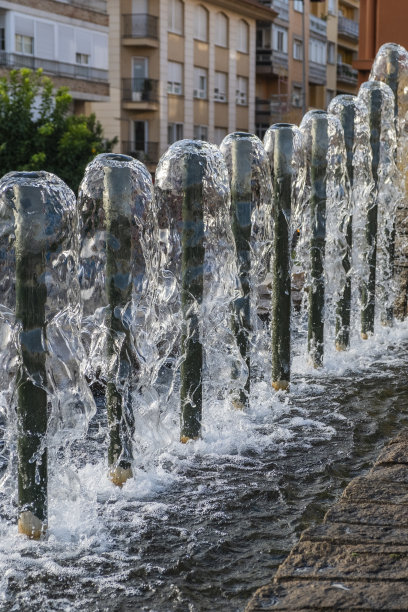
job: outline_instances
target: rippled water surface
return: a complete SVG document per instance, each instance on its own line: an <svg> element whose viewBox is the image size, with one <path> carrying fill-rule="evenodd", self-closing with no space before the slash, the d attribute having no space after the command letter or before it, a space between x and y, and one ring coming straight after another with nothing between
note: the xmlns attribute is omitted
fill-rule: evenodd
<svg viewBox="0 0 408 612"><path fill-rule="evenodd" d="M324 370L318 373L308 368L303 357L294 358L294 381L291 394L273 395L265 380L254 383L251 408L245 413L226 408L221 400L205 408L203 439L195 444L179 445L177 406L162 407L154 397L137 408L135 478L119 490L106 479L106 427L102 397L98 398L98 412L92 422L86 439L60 454L61 460L50 467L49 540L31 543L16 533L14 500L1 498L0 537L0 609L9 611L60 610L228 611L243 610L254 589L269 581L304 527L319 521L351 478L367 470L385 442L407 424L408 324L402 324L391 330L384 329L378 338L363 343L356 340L350 353L328 354Z"/></svg>

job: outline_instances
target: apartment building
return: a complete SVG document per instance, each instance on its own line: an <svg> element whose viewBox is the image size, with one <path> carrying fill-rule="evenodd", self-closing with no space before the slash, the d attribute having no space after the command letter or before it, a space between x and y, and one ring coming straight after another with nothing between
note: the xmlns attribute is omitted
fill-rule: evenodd
<svg viewBox="0 0 408 612"><path fill-rule="evenodd" d="M343 93L355 93L357 86L357 73L351 64L356 56L358 38L359 0L264 0L279 13L272 26L258 22L257 33L256 133L262 137L269 124L281 121L299 123L305 112L312 108L326 108L334 96Z"/></svg>
<svg viewBox="0 0 408 612"><path fill-rule="evenodd" d="M68 0L0 0L0 75L6 74L10 69L25 67L33 69L42 68L45 74L51 77L56 86L67 86L73 98L73 111L77 113L91 113L93 103L109 100L108 65L108 18L105 2L101 0L76 0L72 2Z"/></svg>
<svg viewBox="0 0 408 612"><path fill-rule="evenodd" d="M253 0L107 0L109 19L109 62L110 102L98 105L96 111L107 137L119 136L120 142L116 149L139 158L153 171L160 156L172 142L184 138L195 138L220 143L226 134L235 130L253 131L255 114L255 43L257 19L270 23L277 13Z"/></svg>

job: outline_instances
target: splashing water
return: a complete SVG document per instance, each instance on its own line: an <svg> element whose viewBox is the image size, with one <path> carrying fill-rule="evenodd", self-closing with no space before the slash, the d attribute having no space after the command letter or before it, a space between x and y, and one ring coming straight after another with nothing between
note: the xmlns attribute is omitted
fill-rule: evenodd
<svg viewBox="0 0 408 612"><path fill-rule="evenodd" d="M378 205L377 271L376 278L376 292L379 316L379 320L386 321L385 314L395 301L395 283L393 279L393 268L394 264L391 258L393 250L390 246L390 242L393 238L396 212L402 198L401 177L396 164L396 148L397 144L394 117L394 96L389 86L379 81L370 81L362 84L358 96L368 109L373 95L381 96L381 122L379 140L379 150L373 195L372 206Z"/></svg>
<svg viewBox="0 0 408 612"><path fill-rule="evenodd" d="M268 347L266 331L258 315L268 315L270 310L270 276L267 277L270 267L272 235L272 187L269 161L261 141L254 135L242 132L235 132L225 137L220 146L228 169L230 186L237 204L232 225L236 224L239 232L246 232L244 242L241 233L235 236L238 260L240 258L239 273L248 295L249 315L244 314L244 319L248 318L247 324L249 335L251 373L250 377L256 376L262 379L270 377L265 373L265 365L269 363L267 356Z"/></svg>
<svg viewBox="0 0 408 612"><path fill-rule="evenodd" d="M408 278L407 271L407 256L404 248L408 234L406 211L408 196L408 174L406 168L406 160L408 156L408 132L407 128L408 114L408 53L406 49L394 43L388 43L381 46L374 61L370 76L370 80L387 84L394 93L394 111L397 143L396 156L396 165L399 172L393 179L393 185L397 192L395 200L391 199L392 194L390 194L390 203L386 204L391 208L389 215L393 214L396 207L395 228L395 259L393 263L395 267L395 276L394 285L396 313L399 317L403 317L407 311Z"/></svg>
<svg viewBox="0 0 408 612"><path fill-rule="evenodd" d="M334 324L336 316L336 305L340 298L345 284L346 276L342 261L347 251L346 229L350 216L350 188L347 173L347 159L342 126L337 117L323 111L310 111L304 116L300 128L303 137L305 149L305 160L307 169L305 187L300 205L295 214L295 223L300 229L300 237L297 248L296 263L305 273L305 287L308 288L311 282L311 275L310 240L312 233L312 226L316 221L311 218L310 209L310 203L312 194L310 173L312 149L312 133L315 120L327 122L327 150L326 157L327 171L325 180L326 190L326 197L325 220L326 232L323 275L325 286L324 325L325 323L324 339L325 349L334 344Z"/></svg>
<svg viewBox="0 0 408 612"><path fill-rule="evenodd" d="M0 197L1 307L1 386L0 417L5 426L5 435L3 456L7 457L7 469L1 481L1 489L9 516L15 519L15 512L9 504L15 505L16 479L16 375L21 364L20 321L15 318L16 302L16 235L29 236L32 248L43 252L45 296L44 334L42 340L45 346L45 377L36 379L35 384L46 391L50 408L49 412L47 433L42 442L43 448L48 448L49 460L54 466L54 474L65 472L60 463L62 447L66 449L78 438L86 435L89 422L95 411L95 404L84 376L86 355L80 340L81 313L78 276L78 217L74 194L57 176L46 172L11 172L2 178L0 184ZM34 211L25 219L19 214L15 199L15 186L40 190L42 205L41 211Z"/></svg>

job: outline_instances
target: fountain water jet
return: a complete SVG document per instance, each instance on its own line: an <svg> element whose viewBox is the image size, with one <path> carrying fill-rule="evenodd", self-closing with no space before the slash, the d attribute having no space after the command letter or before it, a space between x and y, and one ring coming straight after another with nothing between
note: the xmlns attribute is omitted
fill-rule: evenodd
<svg viewBox="0 0 408 612"><path fill-rule="evenodd" d="M249 404L251 372L251 345L257 342L254 335L260 326L257 322L258 296L258 288L265 280L269 263L272 234L271 220L272 214L272 191L269 164L261 141L254 135L243 132L236 132L226 136L219 147L226 161L230 178L232 227L237 251L238 271L243 296L234 301L234 314L232 321L234 332L241 355L248 369L248 375L245 385L234 402L237 408L242 408Z"/></svg>
<svg viewBox="0 0 408 612"><path fill-rule="evenodd" d="M303 135L306 154L307 175L304 202L299 211L301 232L300 243L300 254L305 266L309 288L308 349L313 367L323 366L324 342L324 327L335 318L335 311L346 282L346 274L342 262L347 252L346 230L350 213L349 206L349 188L346 166L346 155L343 131L339 119L325 112L316 110L308 112L303 119L300 128Z"/></svg>
<svg viewBox="0 0 408 612"><path fill-rule="evenodd" d="M108 453L109 475L114 484L122 486L131 475L133 420L132 389L139 380L140 358L138 351L138 334L143 325L143 301L146 301L147 285L146 262L148 249L145 238L151 231L151 223L153 191L151 177L143 165L130 157L117 154L100 154L88 166L80 187L79 202L84 219L81 259L83 270L81 287L86 311L90 316L85 322L91 337L90 350L94 371L101 367L103 377L106 381L106 400L109 428L109 444ZM100 330L94 328L102 323L105 359L99 354Z"/></svg>
<svg viewBox="0 0 408 612"><path fill-rule="evenodd" d="M238 351L229 323L232 301L238 297L236 257L230 219L230 194L227 167L217 147L201 141L182 140L173 144L162 157L157 168L155 188L158 210L161 257L161 274L158 310L168 313L168 322L165 331L167 350L177 359L175 374L180 373L180 391L181 413L181 442L197 439L201 434L202 403L205 394L213 398L220 394L237 395L247 379L248 372ZM235 366L238 375L225 378L225 370L233 371Z"/></svg>
<svg viewBox="0 0 408 612"><path fill-rule="evenodd" d="M396 176L395 156L396 144L396 136L394 124L394 96L388 85L377 81L370 81L361 85L358 96L364 103L368 111L370 131L370 143L372 158L372 174L374 183L373 200L368 212L366 231L368 279L363 281L362 291L361 335L364 340L374 333L376 287L380 290L380 301L382 305L382 322L392 324L392 304L393 294L391 284L392 276L393 229L397 200L397 193L394 188L393 181ZM380 254L380 266L377 265L377 258Z"/></svg>
<svg viewBox="0 0 408 612"><path fill-rule="evenodd" d="M13 172L4 176L0 183L0 211L2 275L2 327L7 325L16 328L3 350L18 355L11 373L15 376L10 389L13 398L13 385L17 387L17 428L19 531L31 538L37 539L44 535L47 527L47 458L51 436L57 444L59 434L66 440L79 434L79 429L86 425L95 408L94 403L83 376L84 354L80 340L80 310L78 272L78 218L74 194L58 177L46 172ZM13 418L13 403L10 397L9 420Z"/></svg>
<svg viewBox="0 0 408 612"><path fill-rule="evenodd" d="M295 125L279 123L270 127L267 131L264 138L264 146L270 160L273 186L273 209L274 231L272 267L272 301L271 324L272 346L272 385L275 390L288 390L290 381L291 341L291 301L292 223L292 211L296 208L304 186L304 154L303 143L300 131Z"/></svg>

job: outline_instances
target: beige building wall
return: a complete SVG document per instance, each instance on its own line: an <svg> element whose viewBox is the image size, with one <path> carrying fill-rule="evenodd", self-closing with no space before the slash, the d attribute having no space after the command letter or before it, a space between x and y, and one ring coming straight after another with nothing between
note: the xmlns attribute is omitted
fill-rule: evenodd
<svg viewBox="0 0 408 612"><path fill-rule="evenodd" d="M106 0L110 22L109 38L110 52L109 63L111 94L109 102L96 105L94 109L104 126L106 137L118 136L119 140L116 150L135 155L144 161L152 171L158 158L168 147L168 123L183 126L183 138L194 138L194 126L203 126L207 131L208 141L214 141L224 130L226 134L237 129L254 131L255 105L256 15L272 20L275 14L269 9L253 1L239 0L203 0L184 0L183 33L177 34L169 31L168 24L169 5L172 0L147 0L147 14L157 18L157 35L129 26L134 5L131 0ZM157 80L157 96L144 96L144 92L134 92L136 81L132 80L132 58L146 58L136 63L148 62L148 74L137 82L148 80L149 90L153 90ZM195 12L200 3L208 12L208 41L194 39ZM168 93L168 61L182 64L182 92ZM194 98L194 67L204 68L207 72L207 96L205 100ZM216 45L216 18L220 11L228 18L228 48ZM214 100L214 90L216 86L216 71L227 73L227 100L223 102ZM248 28L248 52L237 51L237 34L240 20L244 20ZM133 151L137 146L135 133L144 126L150 142L144 151ZM236 95L239 77L246 79L247 89L246 105L237 104ZM156 159L152 159L150 151L151 144L156 152ZM123 15L127 15L125 24Z"/></svg>

